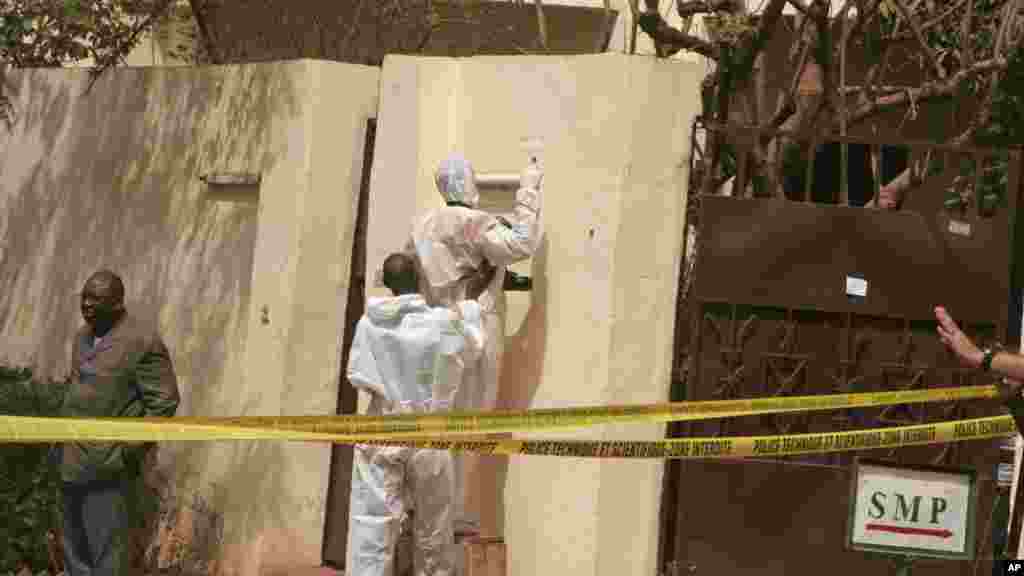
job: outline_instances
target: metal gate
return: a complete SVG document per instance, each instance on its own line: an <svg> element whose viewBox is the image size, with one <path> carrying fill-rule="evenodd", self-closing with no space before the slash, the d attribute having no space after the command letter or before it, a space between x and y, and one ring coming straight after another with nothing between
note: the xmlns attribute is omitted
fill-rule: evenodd
<svg viewBox="0 0 1024 576"><path fill-rule="evenodd" d="M735 197L698 196L696 213L698 229L695 265L681 282L680 308L677 313L677 358L672 391L673 401L861 392L985 384L991 381L960 366L938 341L932 307L943 304L971 337L986 343L1006 339L1010 322L1012 220L1019 190L1020 153L943 147L922 143L904 143L908 165L927 166L921 185L910 193L899 211L885 211L840 205L838 190L808 194L817 184L765 197L743 197L747 185L734 185ZM679 574L784 576L819 573L825 567L833 576L889 573L889 560L844 550L850 466L856 456L972 467L979 473L978 562L921 561L921 572L936 574L991 574L991 516L999 451L995 440L954 444L759 460L672 462L667 466L662 514L661 564ZM804 433L931 422L1001 413L995 401L962 402L731 419L670 426L669 437ZM730 127L719 131L734 152L738 183L748 181L744 165L756 132ZM847 296L846 278L861 278L868 284L865 298ZM881 144L866 139L835 138L878 155Z"/></svg>

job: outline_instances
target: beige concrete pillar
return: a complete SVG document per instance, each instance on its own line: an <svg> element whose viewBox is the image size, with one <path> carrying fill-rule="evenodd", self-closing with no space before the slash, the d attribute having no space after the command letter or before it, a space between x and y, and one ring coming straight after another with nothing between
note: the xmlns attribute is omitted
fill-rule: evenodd
<svg viewBox="0 0 1024 576"><path fill-rule="evenodd" d="M500 402L507 408L539 408L666 400L670 375L675 296L683 233L689 125L699 108L699 86L705 70L697 64L608 54L576 57L484 57L460 60L389 56L382 71L381 101L368 228L368 274L372 275L388 252L400 248L408 234L412 216L438 204L430 172L449 151L461 149L480 171L508 171L522 162L521 139L538 137L544 141L546 237L537 256L515 269L534 276L534 292L510 294L506 346ZM498 470L502 499L495 503L508 547L509 574L655 574L662 462L515 457ZM663 425L591 429L559 437L654 439L663 436Z"/></svg>

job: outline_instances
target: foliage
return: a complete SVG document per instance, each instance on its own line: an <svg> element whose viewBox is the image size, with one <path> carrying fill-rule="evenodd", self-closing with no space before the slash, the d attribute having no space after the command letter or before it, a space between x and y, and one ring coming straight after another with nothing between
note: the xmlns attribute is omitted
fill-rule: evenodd
<svg viewBox="0 0 1024 576"><path fill-rule="evenodd" d="M0 83L6 68L55 67L92 60L92 76L94 81L106 70L121 63L138 44L146 33L171 16L174 0L0 0ZM11 121L11 106L0 84L0 120Z"/></svg>
<svg viewBox="0 0 1024 576"><path fill-rule="evenodd" d="M3 0L3 8L0 14L0 61L16 67L45 67L60 66L92 58L97 67L104 68L120 63L141 39L141 35L169 13L172 0L118 0L103 2L83 0Z"/></svg>
<svg viewBox="0 0 1024 576"><path fill-rule="evenodd" d="M34 574L48 567L47 535L56 528L59 518L59 475L50 460L51 444L0 444L0 516L6 520L0 524L0 542L7 543L0 551L0 573L14 573L23 565L28 565ZM34 379L29 371L0 368L0 413L7 415L32 416L53 416L57 413L64 388L60 383L41 383Z"/></svg>
<svg viewBox="0 0 1024 576"><path fill-rule="evenodd" d="M992 114L989 123L981 127L975 138L980 145L995 147L1015 147L1024 146L1024 49L1017 49L1010 56L1006 71L999 80L992 102Z"/></svg>
<svg viewBox="0 0 1024 576"><path fill-rule="evenodd" d="M658 1L650 0L640 17L642 30L654 40L660 56L690 49L716 62L703 87L703 123L708 124L738 123L760 127L762 134L749 153L747 173L757 188L770 195L780 183L773 180L772 168L781 161L797 172L808 159L791 145L777 145L777 129L804 133L808 141L826 142L830 136L875 120L883 113L902 110L911 118L929 100L962 99L978 104L974 119L947 140L954 145L1015 146L1022 144L1024 64L1019 52L1024 33L1024 2L1016 0L765 0L758 15L749 15L745 3L728 0L676 0L675 7L684 22L696 14L705 14L710 42L690 35L688 27L674 29L657 13ZM780 17L785 6L796 8L796 32L789 56L793 77L784 79L784 93L777 109L759 110L752 89L752 64L782 25ZM700 178L695 187L714 193L735 173L725 139L710 134L705 149L700 151ZM864 50L868 69L854 81L862 85L839 84L840 65L848 50ZM799 97L800 74L807 62L817 63L821 81L820 98L807 99ZM924 166L915 161L887 187L897 199L919 184ZM990 196L1006 182L1005 162L982 171L980 197ZM906 71L897 68L908 53L920 74L914 85L904 85ZM750 182L737 183L743 190ZM762 94L767 102L775 97Z"/></svg>

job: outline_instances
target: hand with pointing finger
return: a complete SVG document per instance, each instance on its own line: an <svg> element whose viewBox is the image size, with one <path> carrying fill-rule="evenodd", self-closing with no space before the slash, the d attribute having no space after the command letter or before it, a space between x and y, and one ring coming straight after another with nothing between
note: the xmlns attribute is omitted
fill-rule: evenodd
<svg viewBox="0 0 1024 576"><path fill-rule="evenodd" d="M962 363L973 368L981 367L984 357L984 352L967 337L943 307L935 307L935 315L938 322L938 330L939 338L947 348L955 354Z"/></svg>

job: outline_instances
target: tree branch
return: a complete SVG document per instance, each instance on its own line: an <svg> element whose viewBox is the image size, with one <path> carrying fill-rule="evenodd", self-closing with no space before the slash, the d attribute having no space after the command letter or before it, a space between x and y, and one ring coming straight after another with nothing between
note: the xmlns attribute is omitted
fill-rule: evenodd
<svg viewBox="0 0 1024 576"><path fill-rule="evenodd" d="M788 0L788 4L796 10L802 14L806 14L808 7L802 0Z"/></svg>
<svg viewBox="0 0 1024 576"><path fill-rule="evenodd" d="M958 86L963 82L975 76L991 72L1005 70L1008 61L1004 58L998 57L978 62L970 67L962 69L952 76L945 80L926 83L916 88L906 88L903 92L882 97L872 102L864 103L851 112L849 122L853 124L860 122L878 113L913 102L921 102L927 100L953 96Z"/></svg>
<svg viewBox="0 0 1024 576"><path fill-rule="evenodd" d="M547 53L549 49L547 23L544 12L542 0L535 0L536 16L538 24L538 36L542 49Z"/></svg>
<svg viewBox="0 0 1024 576"><path fill-rule="evenodd" d="M961 24L961 54L962 52L961 63L964 66L971 66L973 63L973 52L971 44L971 31L974 8L974 0L969 0Z"/></svg>
<svg viewBox="0 0 1024 576"><path fill-rule="evenodd" d="M717 47L705 40L682 32L671 27L664 20L659 13L648 11L640 14L637 20L641 30L651 38L657 46L662 46L674 53L680 50L688 50L702 55L708 58L716 60L719 58L719 51Z"/></svg>
<svg viewBox="0 0 1024 576"><path fill-rule="evenodd" d="M89 94L95 83L106 70L116 65L136 45L142 33L151 29L157 20L168 12L173 0L160 0L152 9L142 21L133 27L125 40L117 45L108 57L102 58L97 58L96 65L90 72L90 79L84 94Z"/></svg>
<svg viewBox="0 0 1024 576"><path fill-rule="evenodd" d="M787 0L770 0L769 5L763 10L759 26L753 39L748 46L743 59L738 63L734 73L735 77L744 78L748 77L758 55L769 41L779 27L778 23Z"/></svg>
<svg viewBox="0 0 1024 576"><path fill-rule="evenodd" d="M637 32L639 27L638 20L640 12L638 4L638 0L630 0L628 2L631 15L631 22L629 42L629 54L636 54L636 46Z"/></svg>
<svg viewBox="0 0 1024 576"><path fill-rule="evenodd" d="M783 101L777 112L762 128L760 143L762 147L767 146L774 137L774 132L778 131L797 111L796 96L804 69L808 61L813 44L812 36L806 33L805 30L808 19L804 18L799 29L800 46L793 75L789 89L783 96Z"/></svg>
<svg viewBox="0 0 1024 576"><path fill-rule="evenodd" d="M205 5L200 5L200 0L188 0L190 8L209 60L213 64L219 64L223 62L212 36L206 17L205 9Z"/></svg>
<svg viewBox="0 0 1024 576"><path fill-rule="evenodd" d="M822 103L829 109L833 109L834 101L835 86L833 70L833 46L829 16L829 0L813 0L809 10L808 15L815 23L817 31L816 36L816 60L821 68L823 89L823 98Z"/></svg>
<svg viewBox="0 0 1024 576"><path fill-rule="evenodd" d="M903 18L911 28L918 42L920 48L927 56L936 72L938 78L945 79L946 74L939 61L937 56L924 37L923 33L919 24L905 4L902 0L892 0Z"/></svg>
<svg viewBox="0 0 1024 576"><path fill-rule="evenodd" d="M998 88L1001 70L995 72L989 80L988 93L972 123L963 133L953 140L954 144L962 145L968 142L973 138L979 127L988 125L991 117L992 107ZM995 48L995 54L997 58L1003 50L1005 42L1010 45L1004 47L1007 54L1012 53L1019 45L1021 41L1020 34L1009 42L1007 31L1015 25L1017 16L1013 9L1021 4L1024 0L1010 0L1004 9L1003 18Z"/></svg>
<svg viewBox="0 0 1024 576"><path fill-rule="evenodd" d="M682 20L695 15L718 12L737 12L741 7L740 3L735 0L677 0L676 4L677 12Z"/></svg>

